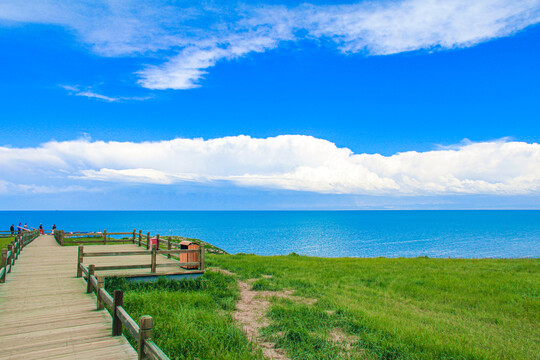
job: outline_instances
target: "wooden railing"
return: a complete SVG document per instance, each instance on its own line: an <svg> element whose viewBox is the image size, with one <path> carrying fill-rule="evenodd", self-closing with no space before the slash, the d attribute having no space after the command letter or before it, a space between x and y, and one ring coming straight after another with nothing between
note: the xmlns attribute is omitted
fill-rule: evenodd
<svg viewBox="0 0 540 360"><path fill-rule="evenodd" d="M39 235L39 231L26 231L22 233L15 235L16 238L8 245L7 249L2 249L0 263L0 283L5 283L6 278L7 274L11 272L12 268L15 264L15 263L24 247L34 240Z"/></svg>
<svg viewBox="0 0 540 360"><path fill-rule="evenodd" d="M132 232L108 232L105 230L102 232L73 232L67 233L63 230L55 230L54 233L55 238L58 244L63 246L67 243L66 239L72 238L82 238L78 241L69 241L70 244L107 244L131 242L140 246L145 246L148 251L150 248L150 242L151 236L150 231L143 235L143 231L134 229ZM158 233L155 237L157 240L157 247L159 251L160 244L166 245L169 250L173 247L178 247L179 245L171 240L169 236L167 239L162 239ZM129 239L116 239L110 237L112 236L117 236L120 235L129 235ZM101 237L102 239L81 239L89 236L92 238ZM178 237L181 239L187 239L183 237Z"/></svg>
<svg viewBox="0 0 540 360"><path fill-rule="evenodd" d="M70 244L103 244L105 245L109 243L122 243L129 242L135 243L136 235L136 231L134 228L133 232L110 232L108 233L106 229L102 232L93 232L89 233L75 232L67 233L63 230L55 230L54 235L57 242L59 244L62 246L66 243L65 239L74 238L78 238L93 237L91 238L101 237L101 240L97 239L89 240L83 239L79 241L69 241ZM116 236L119 235L131 235L131 240L111 239L111 236Z"/></svg>
<svg viewBox="0 0 540 360"><path fill-rule="evenodd" d="M200 272L205 270L205 251L204 244L200 244L198 249L158 250L156 243L150 251L132 251L110 252L84 252L84 246L79 246L78 250L77 271L77 276L81 277L81 263L82 265L85 257L102 257L125 256L142 256L146 255L150 256L150 264L122 265L95 266L94 271L115 270L142 269L151 269L151 273L155 274L157 268L168 267L187 267L191 268L196 267L195 272ZM176 262L172 263L157 264L157 255L165 255L169 258L174 254L178 254L180 259L180 254L186 254L186 259L190 259L188 254L198 254L198 258L197 261ZM169 241L169 249L172 247L173 243ZM191 271L186 271L183 273L188 273Z"/></svg>
<svg viewBox="0 0 540 360"><path fill-rule="evenodd" d="M0 237L13 237L17 235L17 232L16 231L12 233L11 231L0 231Z"/></svg>
<svg viewBox="0 0 540 360"><path fill-rule="evenodd" d="M93 272L99 268L93 265L85 266L80 262L77 269L78 276L82 276L87 281L87 293L95 292L97 300L97 309L102 311L106 305L111 312L112 318L112 336L122 336L123 326L127 331L137 342L138 360L147 358L158 360L169 360L169 357L152 341L153 333L153 321L152 317L147 315L139 317L138 323L133 320L123 307L123 292L115 289L113 297L105 290L104 286L105 278L102 276L95 276Z"/></svg>

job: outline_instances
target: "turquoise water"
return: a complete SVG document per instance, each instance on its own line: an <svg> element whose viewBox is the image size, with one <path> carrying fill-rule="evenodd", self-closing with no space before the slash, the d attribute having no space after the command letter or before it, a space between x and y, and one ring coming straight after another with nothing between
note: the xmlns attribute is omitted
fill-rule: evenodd
<svg viewBox="0 0 540 360"><path fill-rule="evenodd" d="M414 257L419 256L469 258L503 257L540 257L540 211L192 211L2 211L0 215L0 222L7 231L12 223L26 222L31 226L37 227L41 221L49 229L54 222L59 229L70 231L129 231L135 228L164 236L172 234L198 238L213 244L231 253L253 253L263 255L287 254L293 252L300 254L327 257Z"/></svg>

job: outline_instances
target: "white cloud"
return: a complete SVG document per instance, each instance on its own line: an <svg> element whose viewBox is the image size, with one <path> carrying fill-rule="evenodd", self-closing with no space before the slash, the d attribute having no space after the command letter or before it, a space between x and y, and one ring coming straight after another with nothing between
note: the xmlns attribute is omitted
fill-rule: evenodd
<svg viewBox="0 0 540 360"><path fill-rule="evenodd" d="M101 100L108 102L136 101L140 101L145 100L152 98L152 96L138 97L133 97L119 96L113 97L100 94L94 91L90 88L83 90L80 89L79 86L67 85L58 85L62 88L69 92L70 95L79 96Z"/></svg>
<svg viewBox="0 0 540 360"><path fill-rule="evenodd" d="M11 195L16 194L53 194L75 192L79 193L82 192L97 192L101 190L98 188L89 188L82 186L77 185L61 186L48 185L28 184L17 184L6 181L0 180L0 194L7 194Z"/></svg>
<svg viewBox="0 0 540 360"><path fill-rule="evenodd" d="M82 140L57 142L53 141L36 148L12 148L0 147L0 166L5 170L2 181L16 183L17 169L44 181L72 182L81 180L110 182L172 185L187 182L228 182L241 186L271 188L341 194L402 195L473 194L489 194L504 195L540 193L540 145L535 143L499 141L475 143L468 142L451 148L422 152L411 151L388 156L373 154L355 154L347 148L340 148L328 141L308 136L284 135L272 138L260 139L245 136L227 137L208 140L198 139L178 139L156 142L109 142Z"/></svg>
<svg viewBox="0 0 540 360"><path fill-rule="evenodd" d="M277 48L282 42L306 39L318 40L327 39L343 52L370 55L386 55L409 51L463 48L493 39L511 35L540 21L540 0L435 0L367 1L344 5L301 5L293 8L280 5L252 6L229 3L211 6L205 3L184 6L180 3L153 2L145 3L130 1L81 2L4 0L0 5L0 21L56 24L73 30L79 40L101 56L147 56L149 61L138 73L140 86L152 89L188 89L198 87L206 72L219 61L236 59L251 53L260 53Z"/></svg>
<svg viewBox="0 0 540 360"><path fill-rule="evenodd" d="M510 35L530 25L540 21L540 1L514 1L498 0L480 1L458 0L448 1L426 0L408 0L410 1L384 2L376 3L368 2L352 5L331 6L322 11L320 7L308 7L304 16L306 27L313 37L329 37L337 43L344 52L355 52L364 51L371 55L385 55L424 49L449 49L471 46L491 39Z"/></svg>

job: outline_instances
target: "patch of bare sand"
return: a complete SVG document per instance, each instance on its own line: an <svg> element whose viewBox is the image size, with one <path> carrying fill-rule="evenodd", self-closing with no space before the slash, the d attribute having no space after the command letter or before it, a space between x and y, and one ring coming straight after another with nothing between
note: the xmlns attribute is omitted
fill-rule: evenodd
<svg viewBox="0 0 540 360"><path fill-rule="evenodd" d="M249 279L245 281L237 280L240 291L240 300L237 302L236 309L233 314L233 319L239 323L242 327L244 332L250 340L261 348L265 357L270 359L281 360L289 360L283 349L276 348L276 344L263 340L260 334L260 330L270 324L269 320L265 315L270 305L269 298L274 297L287 298L292 300L310 305L315 303L318 299L310 299L294 296L294 290L272 291L258 291L252 290L252 283L259 279ZM235 276L236 274L224 269L216 268L212 268L208 270L220 272L229 275ZM268 275L262 277L272 277Z"/></svg>
<svg viewBox="0 0 540 360"><path fill-rule="evenodd" d="M343 332L343 330L339 328L335 328L328 334L331 341L343 351L339 352L344 356L348 353L350 353L352 349L353 344L359 340L357 336L350 335ZM359 352L364 353L364 349L360 349Z"/></svg>

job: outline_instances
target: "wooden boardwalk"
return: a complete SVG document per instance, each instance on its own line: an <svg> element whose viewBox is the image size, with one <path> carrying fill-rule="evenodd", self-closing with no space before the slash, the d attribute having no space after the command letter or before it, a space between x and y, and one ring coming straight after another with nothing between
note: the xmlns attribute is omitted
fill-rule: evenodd
<svg viewBox="0 0 540 360"><path fill-rule="evenodd" d="M137 359L137 353L123 336L111 337L111 317L106 310L96 311L96 298L94 294L86 294L86 284L84 280L76 277L77 246L60 247L51 235L44 235L36 239L24 249L4 284L0 284L0 359Z"/></svg>

